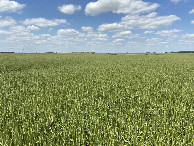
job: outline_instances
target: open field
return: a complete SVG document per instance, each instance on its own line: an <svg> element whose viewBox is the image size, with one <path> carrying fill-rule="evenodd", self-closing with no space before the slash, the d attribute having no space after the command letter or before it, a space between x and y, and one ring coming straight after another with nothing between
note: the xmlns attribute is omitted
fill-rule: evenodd
<svg viewBox="0 0 194 146"><path fill-rule="evenodd" d="M171 54L149 55L118 55L96 54L0 54L0 145L165 145L194 145L194 139L194 54Z"/></svg>

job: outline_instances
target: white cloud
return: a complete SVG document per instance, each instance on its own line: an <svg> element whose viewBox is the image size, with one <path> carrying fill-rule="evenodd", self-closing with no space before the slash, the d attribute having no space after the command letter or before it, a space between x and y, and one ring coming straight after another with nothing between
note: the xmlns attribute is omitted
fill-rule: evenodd
<svg viewBox="0 0 194 146"><path fill-rule="evenodd" d="M38 27L33 25L29 25L27 28L27 30L39 30L41 28Z"/></svg>
<svg viewBox="0 0 194 146"><path fill-rule="evenodd" d="M120 43L124 41L124 39L117 39L113 40L113 43Z"/></svg>
<svg viewBox="0 0 194 146"><path fill-rule="evenodd" d="M190 24L194 24L194 20L190 22L192 23Z"/></svg>
<svg viewBox="0 0 194 146"><path fill-rule="evenodd" d="M6 35L11 34L11 32L6 30L1 30L0 28L0 35Z"/></svg>
<svg viewBox="0 0 194 146"><path fill-rule="evenodd" d="M8 28L10 29L6 30L0 29L0 37L3 39L0 39L0 45L4 47L2 48L5 50L9 50L13 49L16 52L20 52L24 50L24 52L36 52L53 51L70 52L67 50L73 51L70 49L74 49L74 51L78 51L78 52L82 51L79 49L82 49L86 51L85 49L89 49L87 50L90 51L90 49L94 47L99 48L100 45L102 49L107 43L108 37L108 35L103 33L91 31L91 27L83 27L84 30L89 30L85 32L72 29L59 29L56 33L55 35L45 34L36 34L31 32L30 30L37 26L31 26L15 25L10 27Z"/></svg>
<svg viewBox="0 0 194 146"><path fill-rule="evenodd" d="M163 40L159 38L151 38L146 40L148 42L159 42Z"/></svg>
<svg viewBox="0 0 194 146"><path fill-rule="evenodd" d="M91 27L82 27L82 31L87 32L93 32L93 28Z"/></svg>
<svg viewBox="0 0 194 146"><path fill-rule="evenodd" d="M74 37L79 35L80 33L77 31L73 29L61 29L57 31L57 35L59 36L68 37Z"/></svg>
<svg viewBox="0 0 194 146"><path fill-rule="evenodd" d="M174 22L178 20L180 20L180 18L174 15L164 16L157 16L157 13L155 12L153 12L147 15L136 15L130 16L132 15L127 15L124 17L122 19L120 23L104 24L100 25L98 29L100 31L120 31L130 29L157 29L162 27L166 27L170 25Z"/></svg>
<svg viewBox="0 0 194 146"><path fill-rule="evenodd" d="M56 35L49 38L51 42L55 42L57 44L61 44L59 45L65 44L69 44L79 46L84 46L83 45L79 44L85 42L85 44L88 44L88 42L94 42L96 43L94 44L103 42L107 40L108 40L108 35L106 34L101 33L92 31L91 27L82 27L82 31L85 30L87 30L86 33L83 33L78 31L74 29L60 29L58 30Z"/></svg>
<svg viewBox="0 0 194 146"><path fill-rule="evenodd" d="M130 31L123 31L121 32L115 33L112 37L112 38L125 39L123 38L134 39L138 39L136 38L140 39L143 38L138 34L132 34L132 32Z"/></svg>
<svg viewBox="0 0 194 146"><path fill-rule="evenodd" d="M180 42L188 44L189 43L194 43L194 34L187 34L183 35L179 41Z"/></svg>
<svg viewBox="0 0 194 146"><path fill-rule="evenodd" d="M31 43L33 43L34 40L39 39L39 37L35 35L34 34L29 32L27 28L23 26L12 26L11 28L10 26L9 32L10 30L11 34L7 39L9 41L21 43L21 44L26 42Z"/></svg>
<svg viewBox="0 0 194 146"><path fill-rule="evenodd" d="M124 32L119 32L113 35L112 37L115 38L124 38L128 37L133 33L130 31L122 31Z"/></svg>
<svg viewBox="0 0 194 146"><path fill-rule="evenodd" d="M103 33L91 31L90 30L86 32L88 33L82 33L81 37L82 35L82 38L86 38L91 41L94 42L99 42L108 40L108 35ZM83 29L82 30L83 32Z"/></svg>
<svg viewBox="0 0 194 146"><path fill-rule="evenodd" d="M154 33L154 31L145 31L144 34L150 34Z"/></svg>
<svg viewBox="0 0 194 146"><path fill-rule="evenodd" d="M30 34L31 35L33 34L29 31L34 30L38 30L38 26L36 29L36 26L29 26L27 27L19 25L13 25L15 26L11 26L9 29L9 31L12 37L14 36L15 37L20 36L18 37L23 36L28 36Z"/></svg>
<svg viewBox="0 0 194 146"><path fill-rule="evenodd" d="M21 31L21 33L26 31L26 27L18 25L14 25L16 26L11 26L10 29L11 32L16 32L20 33Z"/></svg>
<svg viewBox="0 0 194 146"><path fill-rule="evenodd" d="M162 27L166 27L170 25L175 21L180 20L180 18L174 15L164 16L157 16L157 13L153 12L154 13L151 13L147 15L143 15L139 16L140 15L132 16L128 15L122 18L122 22L121 20L120 24L128 26L130 28L147 29L157 29Z"/></svg>
<svg viewBox="0 0 194 146"><path fill-rule="evenodd" d="M98 37L100 38L93 38L92 41L99 41L97 42L102 41L107 41L107 38L102 38Z"/></svg>
<svg viewBox="0 0 194 146"><path fill-rule="evenodd" d="M22 21L22 24L27 25L33 25L41 27L42 27L57 26L61 24L65 24L68 22L64 19L58 19L50 20L43 18L34 18L30 19L26 19L25 21Z"/></svg>
<svg viewBox="0 0 194 146"><path fill-rule="evenodd" d="M70 46L74 48L76 47L74 46L81 46L80 43L85 41L87 40L85 34L82 33L74 29L59 29L56 34L55 36L52 36L48 38L49 42L52 42L53 44L60 45L64 45L64 47L67 46L69 47Z"/></svg>
<svg viewBox="0 0 194 146"><path fill-rule="evenodd" d="M72 5L74 4L68 4L70 5L65 5L58 7L58 11L59 9L62 13L67 14L72 14L76 11L83 9L82 8L80 5L76 6Z"/></svg>
<svg viewBox="0 0 194 146"><path fill-rule="evenodd" d="M40 34L41 37L50 37L52 35L48 34Z"/></svg>
<svg viewBox="0 0 194 146"><path fill-rule="evenodd" d="M176 4L180 2L182 0L172 0L170 1Z"/></svg>
<svg viewBox="0 0 194 146"><path fill-rule="evenodd" d="M162 40L164 39L156 38L150 38L146 40L146 45L150 47L151 46L155 47L154 46L157 48L158 47L165 47L168 43L169 45L169 42Z"/></svg>
<svg viewBox="0 0 194 146"><path fill-rule="evenodd" d="M88 15L95 16L104 13L111 12L119 14L121 13L128 14L138 14L152 11L158 8L159 6L159 4L155 3L144 2L141 0L99 0L96 2L91 2L87 4L85 10L85 14Z"/></svg>
<svg viewBox="0 0 194 146"><path fill-rule="evenodd" d="M172 29L174 30L166 30L158 31L155 33L156 35L165 36L169 36L178 35L176 34L180 32L183 30Z"/></svg>
<svg viewBox="0 0 194 146"><path fill-rule="evenodd" d="M101 41L105 41L108 40L108 35L106 34L96 33L91 34L93 35L88 35L88 38L89 36L92 40L93 41L99 41L97 42Z"/></svg>
<svg viewBox="0 0 194 146"><path fill-rule="evenodd" d="M23 9L25 6L25 4L21 4L15 1L5 0L0 0L0 12L20 12L22 8Z"/></svg>
<svg viewBox="0 0 194 146"><path fill-rule="evenodd" d="M104 13L112 11L118 8L118 3L120 3L116 1L118 0L113 0L112 2L112 4L110 0L102 1L104 0L99 0L96 2L91 2L87 4L85 10L85 14L88 15L94 16Z"/></svg>
<svg viewBox="0 0 194 146"><path fill-rule="evenodd" d="M23 33L19 34L21 33L14 34L7 38L7 40L14 42L17 42L24 43L24 41L28 41L28 43L32 43L34 39L38 39L40 38L34 35L35 34L24 32L26 33Z"/></svg>
<svg viewBox="0 0 194 146"><path fill-rule="evenodd" d="M0 27L4 27L11 26L16 24L16 21L13 19L9 17L4 18L6 19L0 19Z"/></svg>
<svg viewBox="0 0 194 146"><path fill-rule="evenodd" d="M123 35L129 35L133 33L130 31L123 31L125 32L121 32L118 34Z"/></svg>
<svg viewBox="0 0 194 146"><path fill-rule="evenodd" d="M15 42L25 43L29 42L27 43L35 43L32 41L38 40L36 39L40 39L40 37L36 35L35 35L29 31L29 29L23 26L22 26L16 25L18 26L14 26L10 27L9 32L10 30L11 34L7 39L7 40Z"/></svg>
<svg viewBox="0 0 194 146"><path fill-rule="evenodd" d="M101 31L108 31L112 32L119 31L127 30L129 28L127 26L119 24L120 23L113 23L111 24L103 24L99 26L98 30Z"/></svg>
<svg viewBox="0 0 194 146"><path fill-rule="evenodd" d="M194 13L194 9L193 9L189 11L189 14L193 14Z"/></svg>
<svg viewBox="0 0 194 146"><path fill-rule="evenodd" d="M185 34L185 36L184 34L182 38L186 38L186 39L190 38L194 38L194 34Z"/></svg>

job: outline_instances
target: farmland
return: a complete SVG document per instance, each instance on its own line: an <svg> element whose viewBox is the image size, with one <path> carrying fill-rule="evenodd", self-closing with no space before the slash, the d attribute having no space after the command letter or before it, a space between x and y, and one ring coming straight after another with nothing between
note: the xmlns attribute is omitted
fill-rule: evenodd
<svg viewBox="0 0 194 146"><path fill-rule="evenodd" d="M194 139L194 54L184 54L134 55L82 54L0 54L0 145L193 145Z"/></svg>

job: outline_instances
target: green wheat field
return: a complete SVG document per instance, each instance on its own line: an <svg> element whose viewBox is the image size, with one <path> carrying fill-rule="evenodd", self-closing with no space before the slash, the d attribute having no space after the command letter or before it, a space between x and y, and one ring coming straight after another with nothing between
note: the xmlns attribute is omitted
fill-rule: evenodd
<svg viewBox="0 0 194 146"><path fill-rule="evenodd" d="M194 145L194 54L120 54L116 55L100 54L0 54L0 145L6 146L15 145L27 146L36 145L122 145L159 145L163 146L180 145Z"/></svg>

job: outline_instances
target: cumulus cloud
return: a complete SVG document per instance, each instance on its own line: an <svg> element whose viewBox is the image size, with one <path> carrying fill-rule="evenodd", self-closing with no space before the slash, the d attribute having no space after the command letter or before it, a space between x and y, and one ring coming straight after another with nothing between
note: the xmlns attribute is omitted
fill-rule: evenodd
<svg viewBox="0 0 194 146"><path fill-rule="evenodd" d="M108 35L103 33L91 31L92 29L92 27L82 27L82 31L85 31L86 33L78 31L74 29L60 29L58 30L56 35L51 37L50 36L50 41L52 42L56 42L58 44L70 44L74 43L74 45L77 44L79 44L80 47L80 42L96 42L94 43L100 42L98 43L108 40Z"/></svg>
<svg viewBox="0 0 194 146"><path fill-rule="evenodd" d="M23 40L30 41L30 37L33 41L33 39L39 39L41 38L37 36L30 32L32 30L38 30L38 27L34 26L30 26L26 27L21 25L14 25L12 26L9 27L9 32L10 36L6 39L10 41L14 41L21 42L21 44Z"/></svg>
<svg viewBox="0 0 194 146"><path fill-rule="evenodd" d="M103 24L99 26L99 31L112 31L116 30L131 29L157 29L162 27L166 27L170 25L174 22L178 20L180 20L180 18L174 15L164 16L157 16L157 13L155 12L153 12L147 15L136 15L130 16L132 15L126 15L126 16L122 18L120 23L107 24Z"/></svg>
<svg viewBox="0 0 194 146"><path fill-rule="evenodd" d="M10 17L6 17L5 19L0 19L0 27L4 27L11 26L16 24L16 21Z"/></svg>
<svg viewBox="0 0 194 146"><path fill-rule="evenodd" d="M122 18L121 24L124 25L125 25L132 28L147 29L157 29L162 27L166 27L170 25L175 21L180 20L180 18L174 15L164 16L157 16L157 13L154 12L147 15L145 15L139 16L140 15L134 16L132 16L128 15Z"/></svg>
<svg viewBox="0 0 194 146"><path fill-rule="evenodd" d="M166 30L158 31L154 34L158 35L163 36L167 36L178 35L176 34L180 32L183 30L172 29L174 30Z"/></svg>
<svg viewBox="0 0 194 146"><path fill-rule="evenodd" d="M91 27L82 27L82 31L87 32L93 32L93 28Z"/></svg>
<svg viewBox="0 0 194 146"><path fill-rule="evenodd" d="M183 35L182 39L183 38L194 38L194 34L187 34Z"/></svg>
<svg viewBox="0 0 194 146"><path fill-rule="evenodd" d="M108 37L108 35L103 33L92 31L92 27L84 27L81 29L86 31L80 31L73 29L59 29L56 33L55 35L45 34L36 34L30 31L33 30L37 30L36 25L14 25L7 28L0 29L0 37L2 38L2 42L0 39L0 45L6 50L13 49L17 52L22 52L20 51L26 50L23 52L36 52L49 51L53 51L53 48L57 49L54 51L61 50L59 51L66 49L66 52L69 48L70 52L72 48L78 51L82 48L84 51L87 47L90 48L97 47L102 46L99 48L103 48L107 43Z"/></svg>
<svg viewBox="0 0 194 146"><path fill-rule="evenodd" d="M149 46L157 46L157 47L162 44L163 44L163 45L167 43L164 43L162 39L158 38L148 38L150 39L146 39L146 44Z"/></svg>
<svg viewBox="0 0 194 146"><path fill-rule="evenodd" d="M157 38L152 38L145 40L148 42L158 42L162 40L163 39Z"/></svg>
<svg viewBox="0 0 194 146"><path fill-rule="evenodd" d="M183 43L194 43L194 34L187 34L183 35L179 41Z"/></svg>
<svg viewBox="0 0 194 146"><path fill-rule="evenodd" d="M96 41L101 42L99 41L104 41L108 40L108 35L106 34L97 33L93 33L93 34L87 36L89 37L93 40L91 41Z"/></svg>
<svg viewBox="0 0 194 146"><path fill-rule="evenodd" d="M15 1L5 0L0 0L0 12L20 12L25 6L25 4L21 4Z"/></svg>
<svg viewBox="0 0 194 146"><path fill-rule="evenodd" d="M27 30L39 30L41 28L38 27L33 25L29 25L27 28Z"/></svg>
<svg viewBox="0 0 194 146"><path fill-rule="evenodd" d="M193 14L194 13L194 9L193 9L189 11L189 14Z"/></svg>
<svg viewBox="0 0 194 146"><path fill-rule="evenodd" d="M124 39L117 39L113 40L113 43L120 43L124 41Z"/></svg>
<svg viewBox="0 0 194 146"><path fill-rule="evenodd" d="M68 4L70 5L65 5L58 7L58 10L63 13L66 14L73 14L74 12L82 9L81 5L76 6L72 4Z"/></svg>
<svg viewBox="0 0 194 146"><path fill-rule="evenodd" d="M194 24L194 20L190 22L192 23L190 24Z"/></svg>
<svg viewBox="0 0 194 146"><path fill-rule="evenodd" d="M50 37L52 35L48 34L40 34L41 37Z"/></svg>
<svg viewBox="0 0 194 146"><path fill-rule="evenodd" d="M159 4L155 3L145 2L141 0L99 0L96 2L91 2L87 4L85 10L85 14L88 15L95 16L104 13L111 12L119 14L122 13L122 14L126 14L126 16L122 18L120 22L111 23L107 23L101 24L98 28L99 31L110 31L108 32L124 31L132 29L156 29L169 26L170 25L174 22L178 20L180 20L180 18L175 15L162 16L158 16L156 12L150 12L156 10L159 6Z"/></svg>
<svg viewBox="0 0 194 146"><path fill-rule="evenodd" d="M44 27L57 26L61 24L67 24L67 21L64 19L58 19L50 20L43 18L34 18L30 19L27 19L21 22L22 24L27 25L33 25L41 27Z"/></svg>
<svg viewBox="0 0 194 146"><path fill-rule="evenodd" d="M65 37L69 37L72 36L70 37L78 36L80 33L77 31L73 29L61 29L57 31L57 35Z"/></svg>
<svg viewBox="0 0 194 146"><path fill-rule="evenodd" d="M19 25L13 25L15 26L11 26L10 29L11 32L25 32L26 31L26 27Z"/></svg>
<svg viewBox="0 0 194 146"><path fill-rule="evenodd" d="M154 31L145 31L144 34L150 34L154 33Z"/></svg>
<svg viewBox="0 0 194 146"><path fill-rule="evenodd" d="M91 2L86 5L85 12L86 15L96 16L97 15L109 12L111 12L119 14L121 13L126 14L138 14L152 11L158 8L159 6L159 4L155 3L144 2L141 0L99 0L96 2Z"/></svg>
<svg viewBox="0 0 194 146"><path fill-rule="evenodd" d="M121 31L123 32L118 32L113 35L112 34L112 38L123 39L125 38L130 39L138 39L136 38L141 39L142 37L138 34L134 34L130 31Z"/></svg>
<svg viewBox="0 0 194 146"><path fill-rule="evenodd" d="M9 31L0 29L0 35L8 35L12 33Z"/></svg>
<svg viewBox="0 0 194 146"><path fill-rule="evenodd" d="M108 31L112 32L119 31L128 30L128 27L124 25L122 25L118 23L113 23L111 24L103 24L99 26L98 30L101 31Z"/></svg>
<svg viewBox="0 0 194 146"><path fill-rule="evenodd" d="M123 38L128 37L133 33L130 31L122 31L124 32L119 32L113 35L112 37L115 38Z"/></svg>
<svg viewBox="0 0 194 146"><path fill-rule="evenodd" d="M89 44L89 42L91 42L100 43L106 41L108 36L106 35L108 34L104 34L97 32L90 31L91 29L89 31L88 33L88 29L91 27L83 27L83 30L87 30L86 33L80 32L74 29L60 29L58 30L56 35L50 38L51 40L51 42L56 42L56 43L61 45L62 44L66 44L77 45L73 47L82 46L83 44L81 46L80 42L81 43L85 42L85 44Z"/></svg>
<svg viewBox="0 0 194 146"><path fill-rule="evenodd" d="M12 26L9 28L9 32L12 34L7 38L7 41L10 41L16 43L22 44L28 42L29 44L33 43L34 40L39 39L39 37L30 32L26 27L18 25L14 25L16 26Z"/></svg>

